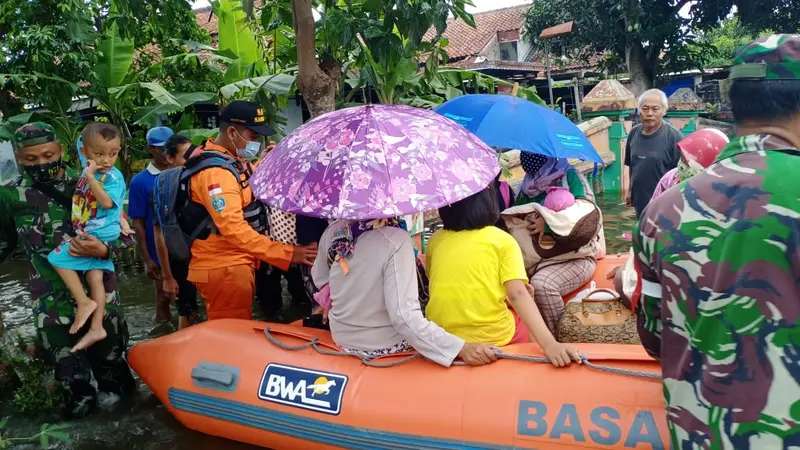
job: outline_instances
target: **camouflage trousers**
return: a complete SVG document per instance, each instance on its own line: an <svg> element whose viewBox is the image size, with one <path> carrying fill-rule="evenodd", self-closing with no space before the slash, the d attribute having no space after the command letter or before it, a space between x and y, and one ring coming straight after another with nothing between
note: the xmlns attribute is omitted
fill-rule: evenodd
<svg viewBox="0 0 800 450"><path fill-rule="evenodd" d="M46 361L55 366L55 379L63 385L68 394L64 412L66 416L71 418L82 417L94 410L97 404L97 391L112 393L124 398L135 390L135 382L125 358L129 337L128 329L115 290L115 273L106 273L106 283L107 301L104 320L104 327L107 334L106 338L83 351L71 353L71 349L89 329L89 323L77 333L73 335L68 332L74 319L75 304L68 292L58 290L41 298L34 312L37 334L37 342ZM93 377L96 382L97 390L91 383Z"/></svg>

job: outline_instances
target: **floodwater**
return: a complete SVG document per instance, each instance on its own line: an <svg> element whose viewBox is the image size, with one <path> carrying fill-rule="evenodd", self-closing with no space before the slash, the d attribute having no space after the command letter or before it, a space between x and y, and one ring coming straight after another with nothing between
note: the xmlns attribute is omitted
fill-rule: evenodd
<svg viewBox="0 0 800 450"><path fill-rule="evenodd" d="M71 442L64 444L58 444L58 448L81 450L152 450L169 449L174 450L251 449L255 447L205 435L185 428L170 415L144 384L140 383L137 394L131 399L111 405L102 405L102 411L82 420L70 422ZM121 298L131 335L131 345L149 339L153 324L153 287L140 266L127 264L118 269L118 282ZM6 327L6 336L16 331L29 336L33 333L27 301L29 297L26 291L27 268L24 262L14 261L0 264L0 308ZM621 200L618 195L603 195L598 198L598 203L603 211L605 232L609 254L626 252L630 245L628 240L622 237L623 233L630 232L634 223L634 212L620 204ZM36 434L42 423L58 423L62 421L56 411L31 418L12 418L10 422L10 435L19 437ZM295 319L290 307L284 314L287 319ZM41 448L36 444L17 448ZM0 420L6 414L0 411Z"/></svg>

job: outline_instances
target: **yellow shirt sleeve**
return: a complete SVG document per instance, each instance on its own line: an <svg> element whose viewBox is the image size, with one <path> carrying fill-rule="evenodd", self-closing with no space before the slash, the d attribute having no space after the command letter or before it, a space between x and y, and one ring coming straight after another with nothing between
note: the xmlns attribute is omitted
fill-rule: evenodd
<svg viewBox="0 0 800 450"><path fill-rule="evenodd" d="M502 238L497 240L500 246L500 279L503 284L509 281L516 280L522 280L527 283L528 279L524 263L522 252L516 240L509 234L499 229L502 234Z"/></svg>

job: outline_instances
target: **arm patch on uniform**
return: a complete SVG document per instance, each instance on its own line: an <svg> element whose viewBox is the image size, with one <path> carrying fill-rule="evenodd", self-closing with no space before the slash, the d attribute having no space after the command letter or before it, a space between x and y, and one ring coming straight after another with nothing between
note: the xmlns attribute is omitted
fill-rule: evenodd
<svg viewBox="0 0 800 450"><path fill-rule="evenodd" d="M214 196L211 200L211 204L214 210L219 213L223 212L226 206L226 203L224 197L220 196Z"/></svg>

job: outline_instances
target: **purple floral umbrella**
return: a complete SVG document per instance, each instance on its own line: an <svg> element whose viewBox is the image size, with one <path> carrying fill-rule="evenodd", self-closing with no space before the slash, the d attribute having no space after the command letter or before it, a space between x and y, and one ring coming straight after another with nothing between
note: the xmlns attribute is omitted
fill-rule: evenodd
<svg viewBox="0 0 800 450"><path fill-rule="evenodd" d="M326 114L298 128L288 136L261 161L250 182L259 200L277 209L297 214L332 219L378 219L431 210L453 203L480 191L490 184L500 169L496 153L459 124L432 111L397 105L371 105L345 109Z"/></svg>

